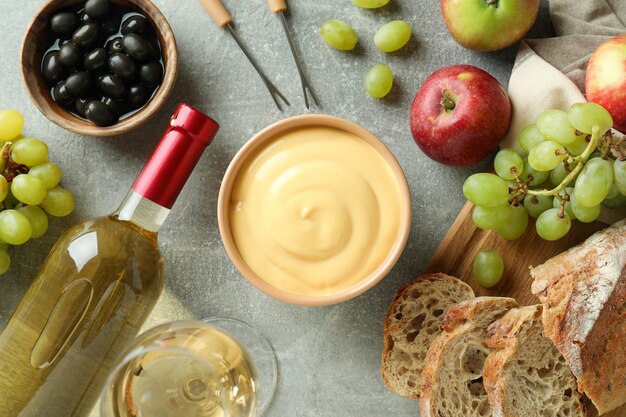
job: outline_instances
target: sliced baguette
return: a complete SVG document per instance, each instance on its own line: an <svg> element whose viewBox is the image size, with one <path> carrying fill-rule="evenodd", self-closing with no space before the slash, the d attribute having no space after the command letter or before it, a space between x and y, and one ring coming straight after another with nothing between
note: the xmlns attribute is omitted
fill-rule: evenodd
<svg viewBox="0 0 626 417"><path fill-rule="evenodd" d="M474 294L470 286L458 279L444 274L429 274L421 277L399 289L388 310L384 324L384 345L382 353L381 375L384 382L388 387L403 396L415 399L419 399L421 384L421 375L425 357L428 349L434 339L441 331L444 316L449 307L459 302L474 298Z"/></svg>
<svg viewBox="0 0 626 417"><path fill-rule="evenodd" d="M444 320L444 330L433 342L428 351L422 376L422 391L420 401L421 417L491 417L491 411L482 379L484 361L491 350L485 343L488 325L518 305L513 298L497 297L478 297L472 300L460 303L450 308Z"/></svg>
<svg viewBox="0 0 626 417"><path fill-rule="evenodd" d="M588 396L601 414L613 410L626 402L626 221L620 221L614 225L593 235L583 243L553 258L530 271L533 278L532 291L540 300L543 305L543 316L544 334L551 339L563 355L578 381L578 388Z"/></svg>
<svg viewBox="0 0 626 417"><path fill-rule="evenodd" d="M484 384L494 417L582 417L586 415L581 396L577 391L576 379L560 353L549 338L542 336L543 328L541 317L542 307L537 305L509 310L502 318L488 326L486 345L493 350L486 359L483 371Z"/></svg>

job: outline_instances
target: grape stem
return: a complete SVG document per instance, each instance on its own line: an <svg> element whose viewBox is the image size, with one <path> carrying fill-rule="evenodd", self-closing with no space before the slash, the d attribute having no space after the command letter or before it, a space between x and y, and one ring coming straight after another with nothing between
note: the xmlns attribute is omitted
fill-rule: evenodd
<svg viewBox="0 0 626 417"><path fill-rule="evenodd" d="M545 196L552 196L556 195L570 183L582 169L592 153L597 147L600 138L598 126L594 126L592 129L591 139L583 153L576 157L571 156L566 161L568 165L575 162L578 164L571 170L560 184L556 187L550 190L546 189L540 190L533 190L529 189L525 192L530 195Z"/></svg>

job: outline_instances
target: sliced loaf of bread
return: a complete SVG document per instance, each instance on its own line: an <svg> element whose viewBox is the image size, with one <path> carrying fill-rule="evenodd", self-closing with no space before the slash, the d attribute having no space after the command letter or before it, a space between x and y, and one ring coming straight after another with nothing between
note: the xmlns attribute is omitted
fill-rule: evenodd
<svg viewBox="0 0 626 417"><path fill-rule="evenodd" d="M444 331L433 342L428 351L422 375L422 390L420 400L421 417L488 417L492 415L487 396L483 383L483 366L486 358L491 350L485 343L488 326L506 313L510 309L518 306L513 298L497 297L478 297L472 300L456 304L449 309L444 320Z"/></svg>
<svg viewBox="0 0 626 417"><path fill-rule="evenodd" d="M576 379L559 351L549 338L543 336L543 325L541 320L542 308L539 304L510 310L501 318L488 327L486 345L493 350L486 359L483 372L484 384L494 417L582 417L586 415L581 396L577 391Z"/></svg>
<svg viewBox="0 0 626 417"><path fill-rule="evenodd" d="M418 399L420 394L421 384L421 375L427 351L435 337L440 334L444 316L449 307L460 302L474 298L474 294L470 286L458 279L441 273L425 275L399 289L389 308L384 324L384 345L382 353L381 375L384 383L391 389L403 396Z"/></svg>

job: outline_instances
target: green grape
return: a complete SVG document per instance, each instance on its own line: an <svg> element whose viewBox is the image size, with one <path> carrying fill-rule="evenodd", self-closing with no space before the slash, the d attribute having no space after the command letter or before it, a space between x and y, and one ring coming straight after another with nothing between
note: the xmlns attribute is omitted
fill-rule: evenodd
<svg viewBox="0 0 626 417"><path fill-rule="evenodd" d="M564 181L568 174L564 164L560 164L551 171L549 177L550 184L554 187L558 186ZM571 181L567 184L564 185L568 186Z"/></svg>
<svg viewBox="0 0 626 417"><path fill-rule="evenodd" d="M9 187L8 183L6 179L3 175L0 175L0 202L4 201L9 191Z"/></svg>
<svg viewBox="0 0 626 417"><path fill-rule="evenodd" d="M528 155L528 164L534 169L538 171L550 171L562 163L566 156L565 148L561 145L553 141L544 141L533 148Z"/></svg>
<svg viewBox="0 0 626 417"><path fill-rule="evenodd" d="M408 43L411 35L411 28L409 24L402 20L396 20L387 23L377 30L374 38L375 44L380 51L385 52L392 52L398 50Z"/></svg>
<svg viewBox="0 0 626 417"><path fill-rule="evenodd" d="M537 120L537 126L546 139L555 141L561 144L566 145L572 143L578 139L578 135L576 135L576 129L571 124L567 113L561 110L551 109L540 114Z"/></svg>
<svg viewBox="0 0 626 417"><path fill-rule="evenodd" d="M354 4L360 7L370 9L379 8L386 5L390 1L388 0L352 0Z"/></svg>
<svg viewBox="0 0 626 417"><path fill-rule="evenodd" d="M516 206L512 206L512 215L509 221L497 227L496 229L503 238L507 240L515 240L522 236L527 228L529 220L528 217L528 213L524 205L519 204Z"/></svg>
<svg viewBox="0 0 626 417"><path fill-rule="evenodd" d="M571 226L571 220L568 214L564 213L560 217L560 209L556 208L552 208L545 211L538 216L536 223L536 229L539 236L545 240L552 241L560 239L567 234Z"/></svg>
<svg viewBox="0 0 626 417"><path fill-rule="evenodd" d="M11 245L20 245L26 242L31 238L32 230L30 223L27 218L16 210L10 209L0 212L0 239L5 242Z"/></svg>
<svg viewBox="0 0 626 417"><path fill-rule="evenodd" d="M626 195L626 159L624 162L618 159L614 161L613 165L614 181L616 186L621 194Z"/></svg>
<svg viewBox="0 0 626 417"><path fill-rule="evenodd" d="M22 115L18 111L10 109L5 110L0 110L0 141L4 142L15 138L20 135L24 125L24 119Z"/></svg>
<svg viewBox="0 0 626 417"><path fill-rule="evenodd" d="M486 249L478 252L474 258L472 265L472 270L478 284L487 288L494 286L501 280L504 270L504 263L500 254L496 250Z"/></svg>
<svg viewBox="0 0 626 417"><path fill-rule="evenodd" d="M6 196L4 200L4 204L7 208L11 208L17 206L15 205L21 204L13 194L10 187L9 188L9 189Z"/></svg>
<svg viewBox="0 0 626 417"><path fill-rule="evenodd" d="M567 199L569 200L574 192L574 188L570 187L566 187L565 189L561 190L558 194L561 199L565 199L567 193ZM566 213L567 213L571 220L575 220L576 216L571 207L571 201L566 201L564 209ZM559 208L560 210L561 205L561 201L555 196L553 199L553 205L552 203L553 208Z"/></svg>
<svg viewBox="0 0 626 417"><path fill-rule="evenodd" d="M536 196L528 194L524 199L524 205L529 215L536 219L541 213L553 207L553 198L549 196Z"/></svg>
<svg viewBox="0 0 626 417"><path fill-rule="evenodd" d="M572 155L577 156L583 154L589 144L585 136L580 136L577 140L572 143L565 146L565 147Z"/></svg>
<svg viewBox="0 0 626 417"><path fill-rule="evenodd" d="M593 207L599 205L606 197L610 190L613 179L613 163L598 157L588 160L579 174L575 184L577 199L580 204L586 207Z"/></svg>
<svg viewBox="0 0 626 417"><path fill-rule="evenodd" d="M9 269L11 264L11 259L7 251L5 250L0 250L0 275L2 275L6 273Z"/></svg>
<svg viewBox="0 0 626 417"><path fill-rule="evenodd" d="M501 178L494 174L482 173L478 173L472 175L466 179L463 185L463 192L465 197L474 204L485 207L492 207L499 206L508 202L509 192L508 184Z"/></svg>
<svg viewBox="0 0 626 417"><path fill-rule="evenodd" d="M577 201L575 196L577 192L573 192L570 196L571 209L576 217L576 219L582 222L587 223L594 221L599 217L601 211L601 207L600 205L593 207L588 208L581 205Z"/></svg>
<svg viewBox="0 0 626 417"><path fill-rule="evenodd" d="M16 163L25 165L29 167L44 163L48 157L48 146L42 141L35 138L23 138L12 146L11 151L11 157Z"/></svg>
<svg viewBox="0 0 626 417"><path fill-rule="evenodd" d="M71 192L59 186L57 186L47 191L49 192L41 203L41 207L49 214L56 217L63 217L69 215L74 209L74 198Z"/></svg>
<svg viewBox="0 0 626 417"><path fill-rule="evenodd" d="M39 179L43 182L46 189L50 189L58 185L61 179L62 175L61 168L60 170L59 166L49 161L44 162L44 163L34 166L29 170L28 174L35 177Z"/></svg>
<svg viewBox="0 0 626 417"><path fill-rule="evenodd" d="M393 75L391 70L386 64L376 64L368 72L365 79L365 86L368 94L374 98L381 98L387 95L391 89L393 84Z"/></svg>
<svg viewBox="0 0 626 417"><path fill-rule="evenodd" d="M21 202L28 205L39 205L46 196L46 189L43 182L39 179L28 174L22 174L17 176L12 180L11 187L12 194Z"/></svg>
<svg viewBox="0 0 626 417"><path fill-rule="evenodd" d="M617 209L626 206L626 196L620 193L618 196L611 199L605 199L602 203L602 205L610 209Z"/></svg>
<svg viewBox="0 0 626 417"><path fill-rule="evenodd" d="M520 180L530 186L535 186L541 184L547 180L549 176L549 171L538 171L531 167L528 162L528 158L524 158L524 167L520 176ZM532 180L530 179L532 175Z"/></svg>
<svg viewBox="0 0 626 417"><path fill-rule="evenodd" d="M320 28L320 34L324 42L328 45L339 50L353 50L358 41L358 37L350 25L338 20L329 20L324 22Z"/></svg>
<svg viewBox="0 0 626 417"><path fill-rule="evenodd" d="M491 207L475 206L473 210L473 214L472 216L474 224L479 228L485 230L494 229L506 223L512 218L513 211L509 203L505 203L499 206Z"/></svg>
<svg viewBox="0 0 626 417"><path fill-rule="evenodd" d="M615 197L617 197L618 194L620 194L619 190L616 185L614 181L613 184L611 184L609 191L606 196L605 199L611 199Z"/></svg>
<svg viewBox="0 0 626 417"><path fill-rule="evenodd" d="M48 228L48 218L44 211L40 207L36 206L24 206L17 209L17 211L24 215L27 218L31 225L32 233L31 238L38 238L44 235Z"/></svg>
<svg viewBox="0 0 626 417"><path fill-rule="evenodd" d="M570 123L578 130L586 134L592 134L592 129L594 126L598 126L600 135L602 135L608 131L613 125L613 121L609 112L601 106L595 103L589 102L584 103L574 103L567 111Z"/></svg>
<svg viewBox="0 0 626 417"><path fill-rule="evenodd" d="M538 145L540 143L546 140L546 139L536 125L533 124L526 127L520 131L518 138L519 143L522 148L528 153L529 153L531 149Z"/></svg>
<svg viewBox="0 0 626 417"><path fill-rule="evenodd" d="M522 159L512 148L503 148L495 155L494 166L497 175L506 180L511 180L515 179L514 170L517 175L522 173L524 164Z"/></svg>

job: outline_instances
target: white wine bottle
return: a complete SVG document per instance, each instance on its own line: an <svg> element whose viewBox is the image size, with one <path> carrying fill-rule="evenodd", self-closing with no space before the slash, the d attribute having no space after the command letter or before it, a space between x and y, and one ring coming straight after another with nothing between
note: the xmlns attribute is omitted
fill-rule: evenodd
<svg viewBox="0 0 626 417"><path fill-rule="evenodd" d="M163 262L157 242L157 233L197 162L219 128L218 123L191 107L181 103L172 118L168 129L117 211L112 215L85 221L71 228L56 243L33 282L0 335L0 414L4 417L84 417L91 411L115 362L135 336L155 304L163 287Z"/></svg>

